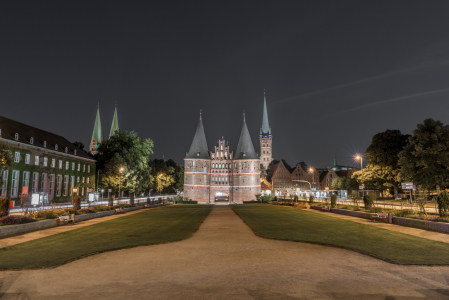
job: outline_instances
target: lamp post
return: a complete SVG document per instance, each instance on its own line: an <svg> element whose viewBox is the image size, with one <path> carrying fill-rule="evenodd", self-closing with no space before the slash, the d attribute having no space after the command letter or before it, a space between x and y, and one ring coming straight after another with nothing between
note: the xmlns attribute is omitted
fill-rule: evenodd
<svg viewBox="0 0 449 300"><path fill-rule="evenodd" d="M360 159L361 166L362 182L362 186L363 184L363 157L361 155L357 155L356 158L356 159ZM364 188L362 188L362 201L364 197Z"/></svg>
<svg viewBox="0 0 449 300"><path fill-rule="evenodd" d="M120 173L119 178L119 199L121 199L121 195L120 191L121 185L121 175L124 170L124 169L122 166L119 170L119 175Z"/></svg>

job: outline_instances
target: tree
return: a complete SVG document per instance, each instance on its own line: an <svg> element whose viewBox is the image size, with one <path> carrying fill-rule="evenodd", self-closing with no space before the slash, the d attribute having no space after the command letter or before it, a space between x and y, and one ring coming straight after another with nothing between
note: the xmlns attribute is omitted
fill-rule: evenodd
<svg viewBox="0 0 449 300"><path fill-rule="evenodd" d="M11 167L12 167L13 163L13 158L11 150L6 145L2 144L0 144L0 187L3 186L3 177L2 175L4 170L6 170Z"/></svg>
<svg viewBox="0 0 449 300"><path fill-rule="evenodd" d="M368 161L367 167L363 170L363 183L374 186L378 189L383 190L386 188L394 187L395 198L397 196L398 186L401 182L399 160L399 154L408 143L410 135L403 135L400 130L387 130L373 136L372 141L365 153L365 155ZM358 175L357 177L362 177Z"/></svg>
<svg viewBox="0 0 449 300"><path fill-rule="evenodd" d="M300 162L295 165L295 166L299 164L303 170L307 170L308 168L307 164L303 161Z"/></svg>
<svg viewBox="0 0 449 300"><path fill-rule="evenodd" d="M399 153L399 164L401 167L401 177L412 182L416 185L421 186L426 189L436 189L439 195L441 187L446 187L449 182L449 129L443 125L440 121L436 121L432 119L426 119L423 123L418 125L410 138L410 143L403 148L405 149Z"/></svg>
<svg viewBox="0 0 449 300"><path fill-rule="evenodd" d="M81 142L77 141L76 141L72 143L74 144L72 145L74 145L81 150L84 150L85 145Z"/></svg>
<svg viewBox="0 0 449 300"><path fill-rule="evenodd" d="M359 185L356 179L347 177L338 177L332 181L332 189L335 190L346 190L350 192L353 190L357 190L359 186Z"/></svg>
<svg viewBox="0 0 449 300"><path fill-rule="evenodd" d="M150 160L149 165L151 168L151 172L153 177L154 189L161 193L164 189L168 192L173 192L182 191L184 186L184 171L183 167L175 162L171 158L167 161L163 159L153 159L155 160ZM160 176L160 178L157 177Z"/></svg>
<svg viewBox="0 0 449 300"><path fill-rule="evenodd" d="M110 139L102 142L98 148L96 158L98 162L97 165L100 170L100 181L105 188L109 188L118 191L120 182L121 191L127 191L134 194L150 189L152 185L152 176L148 165L149 159L149 155L153 153L152 149L153 143L151 139L142 139L134 132L119 132L117 131ZM119 173L121 168L123 168L123 172Z"/></svg>

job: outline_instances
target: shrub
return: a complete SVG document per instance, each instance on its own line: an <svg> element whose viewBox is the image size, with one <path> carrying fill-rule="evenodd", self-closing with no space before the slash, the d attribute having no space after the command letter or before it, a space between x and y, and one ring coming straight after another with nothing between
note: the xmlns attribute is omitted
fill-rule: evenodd
<svg viewBox="0 0 449 300"><path fill-rule="evenodd" d="M331 198L331 207L333 207L333 208L337 206L337 195L332 195Z"/></svg>
<svg viewBox="0 0 449 300"><path fill-rule="evenodd" d="M448 215L449 211L449 195L446 191L442 191L437 197L438 209L440 217L444 217Z"/></svg>
<svg viewBox="0 0 449 300"><path fill-rule="evenodd" d="M294 197L294 202L298 202L299 198L296 194Z"/></svg>
<svg viewBox="0 0 449 300"><path fill-rule="evenodd" d="M394 215L398 217L405 217L410 216L414 214L414 211L409 209L405 209L407 210L398 210L393 212Z"/></svg>
<svg viewBox="0 0 449 300"><path fill-rule="evenodd" d="M79 209L77 212L81 214L85 214L96 213L96 211L90 209L84 208L83 209Z"/></svg>
<svg viewBox="0 0 449 300"><path fill-rule="evenodd" d="M65 210L61 210L49 209L47 210L40 210L31 212L30 215L35 219L54 219L62 215L66 215L68 214Z"/></svg>
<svg viewBox="0 0 449 300"><path fill-rule="evenodd" d="M8 198L0 198L0 217L7 216L9 215L9 203Z"/></svg>
<svg viewBox="0 0 449 300"><path fill-rule="evenodd" d="M0 218L0 224L7 225L23 224L28 223L36 221L35 220L29 216L19 215L8 215L10 216L5 216Z"/></svg>
<svg viewBox="0 0 449 300"><path fill-rule="evenodd" d="M260 193L256 195L256 198L257 202L265 203L268 202L273 201L273 196L271 194L263 195Z"/></svg>
<svg viewBox="0 0 449 300"><path fill-rule="evenodd" d="M77 210L81 209L81 198L77 195L76 194L73 198L73 208L75 208Z"/></svg>
<svg viewBox="0 0 449 300"><path fill-rule="evenodd" d="M369 209L373 207L374 201L377 197L375 193L370 193L365 196L363 200L364 201L365 209Z"/></svg>
<svg viewBox="0 0 449 300"><path fill-rule="evenodd" d="M102 205L98 206L92 206L90 209L96 212L107 211L111 210L111 207L105 205Z"/></svg>
<svg viewBox="0 0 449 300"><path fill-rule="evenodd" d="M314 202L314 198L312 194L309 196L309 203L311 206Z"/></svg>

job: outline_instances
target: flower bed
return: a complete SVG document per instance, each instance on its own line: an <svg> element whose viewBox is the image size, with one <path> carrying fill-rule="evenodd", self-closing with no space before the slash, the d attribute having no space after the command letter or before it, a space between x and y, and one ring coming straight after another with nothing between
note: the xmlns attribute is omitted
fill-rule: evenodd
<svg viewBox="0 0 449 300"><path fill-rule="evenodd" d="M12 225L23 224L28 223L36 221L35 220L29 216L17 215L10 215L0 218L0 224L5 225Z"/></svg>

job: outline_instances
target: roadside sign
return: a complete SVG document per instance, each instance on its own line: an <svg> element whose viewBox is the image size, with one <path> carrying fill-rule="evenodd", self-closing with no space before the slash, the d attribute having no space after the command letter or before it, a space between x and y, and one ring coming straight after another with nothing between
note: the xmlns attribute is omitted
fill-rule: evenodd
<svg viewBox="0 0 449 300"><path fill-rule="evenodd" d="M363 185L362 183L359 187L359 189L364 189L365 187L364 183Z"/></svg>
<svg viewBox="0 0 449 300"><path fill-rule="evenodd" d="M404 189L414 189L416 188L413 184L412 182L404 182L401 184L401 188Z"/></svg>
<svg viewBox="0 0 449 300"><path fill-rule="evenodd" d="M108 189L109 194L111 191L112 193L112 189Z"/></svg>

